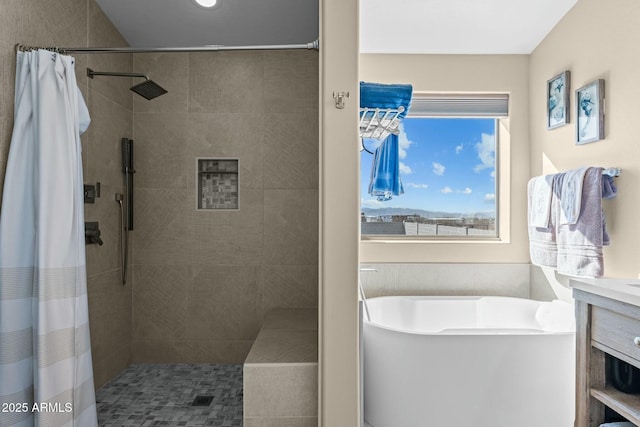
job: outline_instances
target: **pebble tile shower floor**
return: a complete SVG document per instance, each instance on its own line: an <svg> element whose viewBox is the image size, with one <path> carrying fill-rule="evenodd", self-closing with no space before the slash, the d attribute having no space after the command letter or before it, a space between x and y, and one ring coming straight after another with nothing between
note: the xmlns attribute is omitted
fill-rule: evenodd
<svg viewBox="0 0 640 427"><path fill-rule="evenodd" d="M200 364L135 364L126 369L96 392L99 427L132 427L161 426L182 427L242 427L243 421L242 404L242 365ZM214 396L209 406L192 406L196 396Z"/></svg>

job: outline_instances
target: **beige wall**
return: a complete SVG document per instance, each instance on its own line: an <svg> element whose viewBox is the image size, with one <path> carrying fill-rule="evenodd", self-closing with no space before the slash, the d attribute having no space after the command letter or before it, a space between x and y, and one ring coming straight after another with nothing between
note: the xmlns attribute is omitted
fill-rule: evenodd
<svg viewBox="0 0 640 427"><path fill-rule="evenodd" d="M623 168L623 174L617 181L618 195L615 199L604 202L611 244L605 251L605 276L636 278L640 275L640 252L638 248L640 233L637 221L640 204L637 189L640 185L640 146L637 135L638 109L637 83L640 58L637 52L640 41L640 3L634 0L621 0L613 2L594 0L580 0L533 52L530 61L530 93L531 169L532 175L551 173L586 165ZM599 78L605 79L605 140L580 146L575 146L575 89ZM552 130L546 130L546 81L563 70L571 70L571 124Z"/></svg>
<svg viewBox="0 0 640 427"><path fill-rule="evenodd" d="M360 426L360 380L357 282L358 278L359 186L359 160L357 124L359 96L358 87L358 0L320 0L320 211L320 259L319 358L319 425L323 427ZM350 92L344 109L336 109L333 92Z"/></svg>
<svg viewBox="0 0 640 427"><path fill-rule="evenodd" d="M424 242L362 241L360 247L360 261L372 263L399 262L459 262L482 263L490 262L515 263L529 262L526 222L526 185L529 178L529 94L528 77L529 57L524 55L404 55L360 54L359 80L383 83L412 83L415 92L508 93L510 97L510 112L508 120L502 120L499 136L499 207L501 240L493 242L448 242L442 241Z"/></svg>
<svg viewBox="0 0 640 427"><path fill-rule="evenodd" d="M305 51L267 51L167 54L135 54L134 69L146 73L169 92L151 101L134 98L134 113L136 217L134 246L133 345L135 362L178 362L243 363L267 311L275 307L316 307L318 272L318 53ZM240 209L236 211L196 211L196 157L238 157L240 167Z"/></svg>
<svg viewBox="0 0 640 427"><path fill-rule="evenodd" d="M120 280L118 237L118 207L114 199L114 192L123 192L120 160L119 139L132 134L132 96L128 89L128 80L104 79L89 80L86 76L86 67L106 71L132 71L132 55L75 55L78 82L87 103L93 122L82 138L85 183L102 182L102 195L94 205L85 205L85 220L100 221L104 246L87 245L88 292L95 385L99 387L127 366L131 359L131 285L123 287ZM125 42L93 0L43 0L37 1L3 0L0 4L0 91L3 95L0 99L0 190L3 179L13 123L13 99L15 76L15 43L39 46L126 46Z"/></svg>

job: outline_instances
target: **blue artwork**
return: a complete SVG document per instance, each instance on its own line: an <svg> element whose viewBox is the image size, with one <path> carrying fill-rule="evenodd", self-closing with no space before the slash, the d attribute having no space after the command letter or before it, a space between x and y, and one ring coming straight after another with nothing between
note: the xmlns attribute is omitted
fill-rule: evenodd
<svg viewBox="0 0 640 427"><path fill-rule="evenodd" d="M568 70L550 79L547 83L547 128L552 129L563 125L569 123L569 100L568 96L569 90L569 82L570 74Z"/></svg>

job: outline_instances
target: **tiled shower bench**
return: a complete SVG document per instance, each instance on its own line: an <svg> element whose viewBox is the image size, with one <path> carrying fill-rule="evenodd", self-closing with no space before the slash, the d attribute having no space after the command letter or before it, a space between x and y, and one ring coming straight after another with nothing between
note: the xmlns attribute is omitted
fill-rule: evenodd
<svg viewBox="0 0 640 427"><path fill-rule="evenodd" d="M244 363L243 388L244 427L317 427L318 371L317 340L317 308L280 308L272 310L268 315Z"/></svg>

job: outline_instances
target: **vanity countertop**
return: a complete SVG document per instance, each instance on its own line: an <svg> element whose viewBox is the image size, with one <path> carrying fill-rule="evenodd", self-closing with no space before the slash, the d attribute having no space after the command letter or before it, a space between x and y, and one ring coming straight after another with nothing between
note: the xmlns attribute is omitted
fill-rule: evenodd
<svg viewBox="0 0 640 427"><path fill-rule="evenodd" d="M570 287L605 297L637 306L640 306L640 279L618 279L596 278L572 278L570 281Z"/></svg>

